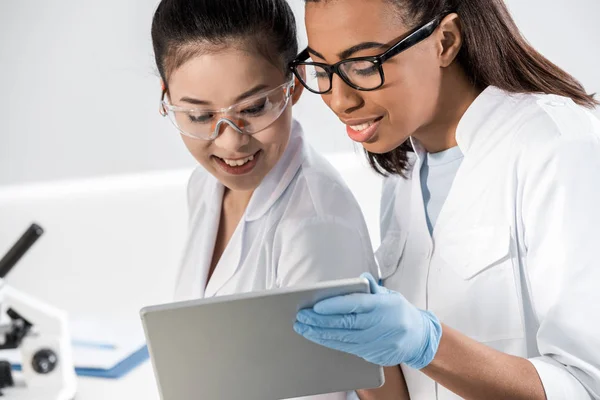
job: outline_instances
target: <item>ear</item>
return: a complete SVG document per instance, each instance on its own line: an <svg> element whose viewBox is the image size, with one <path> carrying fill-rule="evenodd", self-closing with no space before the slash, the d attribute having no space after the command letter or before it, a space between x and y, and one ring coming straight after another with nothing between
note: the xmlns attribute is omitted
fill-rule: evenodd
<svg viewBox="0 0 600 400"><path fill-rule="evenodd" d="M161 91L161 101L159 111L161 115L165 116L167 113L167 112L162 102L165 100L165 97L167 93L167 91L165 83L162 79L160 79Z"/></svg>
<svg viewBox="0 0 600 400"><path fill-rule="evenodd" d="M161 97L164 98L167 94L168 91L167 88L166 84L163 79L160 79L161 93Z"/></svg>
<svg viewBox="0 0 600 400"><path fill-rule="evenodd" d="M454 62L462 46L463 40L462 35L461 22L458 14L453 13L446 16L440 23L437 35L439 52L438 54L441 67L448 67Z"/></svg>
<svg viewBox="0 0 600 400"><path fill-rule="evenodd" d="M304 87L300 80L295 75L294 82L294 90L292 96L292 104L294 105L297 103L300 98L302 93L303 93ZM302 65L297 68L298 72L302 77L304 79L306 78L305 71L305 67Z"/></svg>

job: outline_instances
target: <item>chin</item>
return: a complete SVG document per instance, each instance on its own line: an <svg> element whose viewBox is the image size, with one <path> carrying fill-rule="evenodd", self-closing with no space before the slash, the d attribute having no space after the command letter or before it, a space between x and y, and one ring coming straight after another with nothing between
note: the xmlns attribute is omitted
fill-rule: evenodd
<svg viewBox="0 0 600 400"><path fill-rule="evenodd" d="M403 144L409 137L409 135L396 135L398 134L390 135L383 134L380 131L374 138L374 140L370 142L362 143L363 148L367 151L374 154L383 154L388 153L394 150Z"/></svg>

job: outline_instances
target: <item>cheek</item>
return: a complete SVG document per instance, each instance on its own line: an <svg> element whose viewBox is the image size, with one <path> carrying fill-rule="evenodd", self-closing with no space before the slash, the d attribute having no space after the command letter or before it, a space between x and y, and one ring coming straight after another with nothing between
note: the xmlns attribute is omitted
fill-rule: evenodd
<svg viewBox="0 0 600 400"><path fill-rule="evenodd" d="M386 73L386 88L378 94L379 100L382 104L386 104L391 119L395 124L422 125L435 108L436 98L440 88L440 68L432 68L432 63L426 61L422 58L414 58L409 64L390 69L389 73Z"/></svg>
<svg viewBox="0 0 600 400"><path fill-rule="evenodd" d="M267 163L266 167L271 168L275 165L280 158L288 144L291 130L290 127L292 122L291 107L287 107L289 108L268 128L254 135L253 138L259 142L260 142L260 147L264 152L266 157Z"/></svg>
<svg viewBox="0 0 600 400"><path fill-rule="evenodd" d="M330 95L325 94L320 95L320 96L324 103L331 109L330 103L331 97Z"/></svg>

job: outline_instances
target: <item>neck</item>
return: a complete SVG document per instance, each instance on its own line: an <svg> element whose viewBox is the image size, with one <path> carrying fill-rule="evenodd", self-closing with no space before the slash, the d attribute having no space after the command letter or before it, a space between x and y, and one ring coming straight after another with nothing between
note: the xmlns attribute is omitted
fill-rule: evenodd
<svg viewBox="0 0 600 400"><path fill-rule="evenodd" d="M469 107L481 92L481 89L474 87L460 66L455 62L445 73L442 81L439 99L435 111L434 117L431 122L419 129L413 136L420 142L427 152L432 153L440 152L456 146L456 130L462 117Z"/></svg>
<svg viewBox="0 0 600 400"><path fill-rule="evenodd" d="M226 187L224 192L223 199L223 208L227 210L235 213L240 215L244 213L250 201L253 191L242 191L232 190Z"/></svg>

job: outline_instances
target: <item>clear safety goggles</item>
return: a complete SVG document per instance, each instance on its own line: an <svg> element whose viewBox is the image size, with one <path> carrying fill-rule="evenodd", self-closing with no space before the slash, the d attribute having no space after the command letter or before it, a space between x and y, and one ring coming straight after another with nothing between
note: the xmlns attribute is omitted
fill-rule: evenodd
<svg viewBox="0 0 600 400"><path fill-rule="evenodd" d="M294 89L294 79L291 80L273 89L254 95L243 101L225 108L217 109L211 109L202 107L194 108L182 107L171 105L165 99L166 92L164 88L160 106L161 115L168 116L172 123L183 135L193 138L205 140L213 140L219 135L223 124L227 124L238 132L251 135L266 129L279 118L287 106Z"/></svg>

